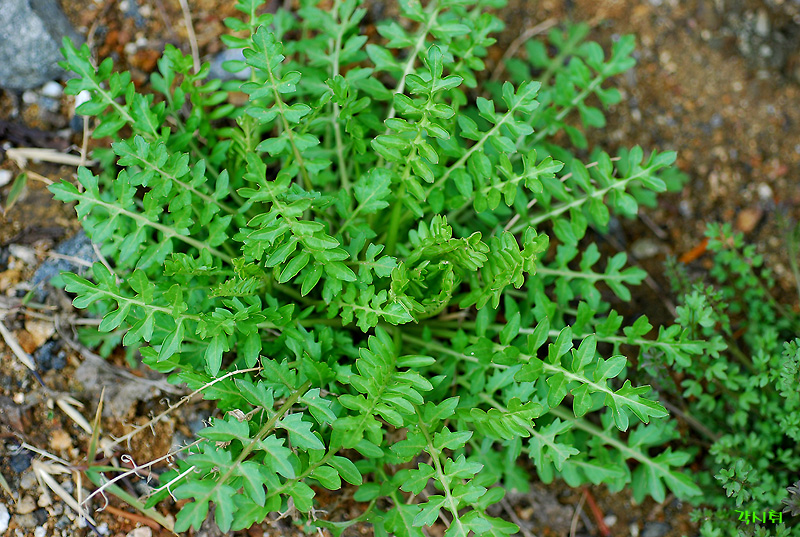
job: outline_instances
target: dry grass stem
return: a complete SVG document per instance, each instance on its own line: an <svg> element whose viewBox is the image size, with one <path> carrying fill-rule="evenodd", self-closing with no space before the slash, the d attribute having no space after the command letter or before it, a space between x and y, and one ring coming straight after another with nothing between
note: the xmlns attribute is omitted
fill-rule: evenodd
<svg viewBox="0 0 800 537"><path fill-rule="evenodd" d="M88 421L75 407L83 407L83 404L71 397L67 396L61 396L56 399L56 403L62 411L66 414L79 426L91 436L93 433L92 428Z"/></svg>
<svg viewBox="0 0 800 537"><path fill-rule="evenodd" d="M15 356L29 369L34 372L37 370L33 359L29 354L24 351L14 336L2 322L0 322L0 334Z"/></svg>
<svg viewBox="0 0 800 537"><path fill-rule="evenodd" d="M559 22L555 19L547 19L537 25L527 29L511 43L492 73L491 80L495 81L499 80L503 73L506 61L516 55L517 51L528 41L533 37L547 31L555 26Z"/></svg>
<svg viewBox="0 0 800 537"><path fill-rule="evenodd" d="M574 537L577 529L577 525L579 517L582 512L582 508L585 501L585 495L582 494L580 497L579 502L575 509L571 522L570 529L570 537Z"/></svg>
<svg viewBox="0 0 800 537"><path fill-rule="evenodd" d="M199 50L195 32L193 26L191 14L187 0L180 0L180 3L187 31L192 56L194 73L198 73L201 67L199 55Z"/></svg>
<svg viewBox="0 0 800 537"><path fill-rule="evenodd" d="M21 147L23 148L11 148L6 151L8 158L14 160L20 168L26 168L28 160L38 161L73 166L81 166L86 164L93 165L96 161L87 161L82 157L64 153L53 149L43 148Z"/></svg>
<svg viewBox="0 0 800 537"><path fill-rule="evenodd" d="M38 479L57 495L72 509L80 516L84 518L94 526L98 525L91 516L83 510L81 506L52 476L52 474L59 473L68 473L71 471L63 466L46 463L37 460L33 460L31 464L35 474Z"/></svg>
<svg viewBox="0 0 800 537"><path fill-rule="evenodd" d="M133 475L139 475L139 472L165 460L173 459L176 454L191 448L200 443L203 440L196 440L196 441L170 452L163 456L153 460L140 466L136 466L132 469L119 474L108 481L84 499L81 503L85 504L97 495L103 495L106 488L120 480ZM163 486L155 490L157 491L164 487ZM194 470L194 465L189 469Z"/></svg>

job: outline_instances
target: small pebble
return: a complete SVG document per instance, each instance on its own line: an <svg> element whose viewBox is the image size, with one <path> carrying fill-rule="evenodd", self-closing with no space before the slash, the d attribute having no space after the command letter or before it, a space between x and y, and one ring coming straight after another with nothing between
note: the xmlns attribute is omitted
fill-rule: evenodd
<svg viewBox="0 0 800 537"><path fill-rule="evenodd" d="M91 94L87 90L83 90L76 95L74 102L75 108L77 108L82 104L91 100Z"/></svg>
<svg viewBox="0 0 800 537"><path fill-rule="evenodd" d="M36 525L40 526L45 524L49 517L46 509L41 508L36 510L32 513L36 521Z"/></svg>
<svg viewBox="0 0 800 537"><path fill-rule="evenodd" d="M8 509L4 503L0 503L0 534L4 534L4 533L8 528L10 519L10 515Z"/></svg>
<svg viewBox="0 0 800 537"><path fill-rule="evenodd" d="M28 514L33 512L37 508L36 503L33 498L29 495L25 495L18 503L15 510L17 514L22 515Z"/></svg>
<svg viewBox="0 0 800 537"><path fill-rule="evenodd" d="M40 92L43 96L54 99L57 99L61 97L63 92L63 87L57 82L53 81L49 81L43 85Z"/></svg>
<svg viewBox="0 0 800 537"><path fill-rule="evenodd" d="M72 524L72 521L68 518L69 517L65 514L58 519L58 521L56 521L55 526L58 529L62 529L66 528Z"/></svg>
<svg viewBox="0 0 800 537"><path fill-rule="evenodd" d="M7 185L11 181L13 177L13 173L10 170L0 169L0 187Z"/></svg>
<svg viewBox="0 0 800 537"><path fill-rule="evenodd" d="M17 244L9 244L9 250L10 254L22 261L27 265L33 265L37 264L36 255L34 250L30 248Z"/></svg>
<svg viewBox="0 0 800 537"><path fill-rule="evenodd" d="M23 528L32 529L38 525L36 518L31 512L27 514L14 516L14 520L18 526Z"/></svg>
<svg viewBox="0 0 800 537"><path fill-rule="evenodd" d="M768 201L772 200L774 196L772 188L768 184L764 183L760 183L757 188L759 198L763 201Z"/></svg>
<svg viewBox="0 0 800 537"><path fill-rule="evenodd" d="M34 537L45 537L46 533L46 528L42 526L39 526L34 529Z"/></svg>
<svg viewBox="0 0 800 537"><path fill-rule="evenodd" d="M141 526L143 527L138 527L130 531L125 537L152 537L152 529L146 526Z"/></svg>
<svg viewBox="0 0 800 537"><path fill-rule="evenodd" d="M53 502L52 497L48 494L41 494L38 499L36 504L40 507L44 508L45 507L49 507Z"/></svg>
<svg viewBox="0 0 800 537"><path fill-rule="evenodd" d="M97 532L101 535L106 536L110 534L110 530L107 523L103 522L96 527Z"/></svg>
<svg viewBox="0 0 800 537"><path fill-rule="evenodd" d="M36 476L34 472L25 472L20 479L20 490L26 490L31 489L38 485L37 481Z"/></svg>
<svg viewBox="0 0 800 537"><path fill-rule="evenodd" d="M55 327L53 323L45 320L38 320L30 319L25 322L25 328L31 335L37 347L38 348L53 336L55 332Z"/></svg>
<svg viewBox="0 0 800 537"><path fill-rule="evenodd" d="M24 404L25 400L25 394L21 392L14 394L13 399L14 403L20 405Z"/></svg>
<svg viewBox="0 0 800 537"><path fill-rule="evenodd" d="M654 257L662 252L662 246L658 241L647 238L643 238L635 241L630 247L630 251L632 255L639 259L646 259Z"/></svg>
<svg viewBox="0 0 800 537"><path fill-rule="evenodd" d="M770 27L768 15L766 11L761 8L758 13L756 21L755 28L756 33L760 36L765 37L769 34Z"/></svg>
<svg viewBox="0 0 800 537"><path fill-rule="evenodd" d="M39 95L35 92L31 90L26 90L22 95L22 99L23 103L28 105L36 103L39 99Z"/></svg>
<svg viewBox="0 0 800 537"><path fill-rule="evenodd" d="M62 429L57 429L51 433L50 438L49 444L51 449L55 451L59 451L66 450L72 448L72 440L68 433Z"/></svg>
<svg viewBox="0 0 800 537"><path fill-rule="evenodd" d="M736 221L736 229L744 233L749 233L754 229L761 219L763 215L763 210L755 207L749 207L741 210L737 216Z"/></svg>
<svg viewBox="0 0 800 537"><path fill-rule="evenodd" d="M617 522L618 519L614 514L605 516L603 520L606 525L606 526L610 527L614 526Z"/></svg>

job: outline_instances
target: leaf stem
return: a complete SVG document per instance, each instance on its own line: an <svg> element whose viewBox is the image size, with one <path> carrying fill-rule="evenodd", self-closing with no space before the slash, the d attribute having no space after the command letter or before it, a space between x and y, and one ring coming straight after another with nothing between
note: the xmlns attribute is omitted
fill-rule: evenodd
<svg viewBox="0 0 800 537"><path fill-rule="evenodd" d="M288 397L284 403L261 428L256 434L252 441L245 445L242 450L224 474L215 482L215 486L208 491L203 498L195 498L195 501L207 501L215 495L217 488L226 483L240 465L266 436L274 429L277 422L300 398L311 386L311 382L307 381L299 387Z"/></svg>
<svg viewBox="0 0 800 537"><path fill-rule="evenodd" d="M174 229L170 227L151 220L140 214L128 211L118 205L104 201L98 198L86 198L83 193L77 196L104 208L112 214L116 213L125 216L134 220L142 225L147 226L162 232L168 238L174 238L200 250L205 249L228 264L232 264L232 258L226 254L206 244L191 237L179 234Z"/></svg>
<svg viewBox="0 0 800 537"><path fill-rule="evenodd" d="M426 8L430 15L422 28L411 52L408 54L407 61L400 79L393 93L396 94L402 94L404 90L407 77L412 71L417 58L420 52L424 47L428 34L431 28L436 21L439 11L438 0L433 0ZM392 103L385 119L390 119L394 118L396 114L396 109Z"/></svg>
<svg viewBox="0 0 800 537"><path fill-rule="evenodd" d="M606 187L598 189L572 201L558 205L545 212L534 217L530 217L526 216L521 218L522 222L510 229L513 234L517 234L531 226L535 226L543 222L554 218L573 208L578 207L590 200L596 198L601 199L608 193L614 190L624 189L627 184L641 177L648 175L650 168L642 168L640 171L628 177L622 178Z"/></svg>
<svg viewBox="0 0 800 537"><path fill-rule="evenodd" d="M339 121L340 115L340 108L338 103L333 102L333 113L331 119L333 125L336 148L336 152L338 160L338 169L342 188L349 194L351 189L345 158L341 129ZM334 79L340 74L340 68L339 63L343 36L350 21L349 17L344 20L340 21L340 26L335 39L331 45L333 54L332 63L332 73L331 78ZM341 4L341 0L336 0L332 9L335 18L339 15Z"/></svg>
<svg viewBox="0 0 800 537"><path fill-rule="evenodd" d="M441 453L433 444L433 438L428 429L419 408L415 405L415 409L418 419L417 425L425 438L427 445L427 450L432 459L436 473L436 479L441 486L445 496L445 501L452 516L452 524L456 524L458 529L455 534L458 535L466 535L469 531L464 526L459 516L458 509L458 502L453 496L450 486L450 478L444 471L439 457Z"/></svg>
<svg viewBox="0 0 800 537"><path fill-rule="evenodd" d="M400 226L403 206L403 199L406 192L406 186L404 181L403 181L397 194L397 199L393 208L386 243L386 251L387 255L392 256L394 255Z"/></svg>

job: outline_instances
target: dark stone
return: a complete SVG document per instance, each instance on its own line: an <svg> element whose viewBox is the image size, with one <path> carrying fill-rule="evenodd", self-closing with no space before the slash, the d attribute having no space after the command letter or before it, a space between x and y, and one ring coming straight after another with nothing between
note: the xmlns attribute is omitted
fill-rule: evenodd
<svg viewBox="0 0 800 537"><path fill-rule="evenodd" d="M10 469L16 473L20 474L30 467L32 458L33 458L32 454L26 450L19 453L13 455L8 458L8 465Z"/></svg>
<svg viewBox="0 0 800 537"><path fill-rule="evenodd" d="M43 373L50 370L62 370L66 363L65 354L61 351L61 344L57 341L46 341L40 348L36 350L33 356L41 372Z"/></svg>
<svg viewBox="0 0 800 537"><path fill-rule="evenodd" d="M83 132L84 126L83 116L78 115L74 115L71 119L70 117L69 125L70 129L74 132L81 133Z"/></svg>
<svg viewBox="0 0 800 537"><path fill-rule="evenodd" d="M63 59L59 50L62 44L62 38L67 36L80 43L80 38L71 26L56 0L3 0L0 4L0 33L3 37L0 41L0 87L20 91L37 87L50 80L61 77L65 74L63 69L56 64Z"/></svg>
<svg viewBox="0 0 800 537"><path fill-rule="evenodd" d="M44 525L48 519L48 515L47 511L43 508L39 508L32 513L36 521L36 525Z"/></svg>
<svg viewBox="0 0 800 537"><path fill-rule="evenodd" d="M67 271L82 274L87 270L85 266L76 264L66 259L46 259L39 267L32 276L31 283L34 286L42 286L39 284L48 284L50 280L59 275L61 271ZM82 229L75 236L60 243L55 249L57 253L74 257L93 264L98 259L92 247L91 242ZM36 299L43 302L46 293L42 289L38 289Z"/></svg>

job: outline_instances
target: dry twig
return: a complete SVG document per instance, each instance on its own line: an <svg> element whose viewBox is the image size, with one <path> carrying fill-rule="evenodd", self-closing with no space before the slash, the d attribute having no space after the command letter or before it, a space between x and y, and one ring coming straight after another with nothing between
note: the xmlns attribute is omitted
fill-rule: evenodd
<svg viewBox="0 0 800 537"><path fill-rule="evenodd" d="M577 525L578 519L582 511L583 506L585 501L585 495L581 494L578 504L575 509L574 515L573 515L570 527L570 537L574 537L577 529Z"/></svg>
<svg viewBox="0 0 800 537"><path fill-rule="evenodd" d="M505 497L501 500L501 504L504 510L509 516L512 520L520 529L520 533L525 537L537 537L526 528L523 522L516 513L511 505Z"/></svg>
<svg viewBox="0 0 800 537"><path fill-rule="evenodd" d="M495 81L499 80L503 73L506 61L514 56L522 45L535 36L545 32L555 26L558 21L554 19L547 19L537 25L527 29L510 44L495 68L491 76L491 80Z"/></svg>
<svg viewBox="0 0 800 537"><path fill-rule="evenodd" d="M193 62L193 70L196 75L199 71L201 66L200 62L198 45L192 21L191 13L188 5L187 0L180 0L180 3L189 40Z"/></svg>

